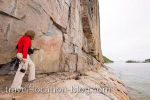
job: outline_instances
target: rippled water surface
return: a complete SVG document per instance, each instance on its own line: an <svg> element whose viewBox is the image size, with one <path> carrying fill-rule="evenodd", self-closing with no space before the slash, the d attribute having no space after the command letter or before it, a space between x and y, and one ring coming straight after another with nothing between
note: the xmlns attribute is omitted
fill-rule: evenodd
<svg viewBox="0 0 150 100"><path fill-rule="evenodd" d="M131 95L132 100L150 100L150 63L113 63L111 64L107 64L107 66L109 66L112 71L117 74L118 77L125 83L128 88L129 92L130 97Z"/></svg>

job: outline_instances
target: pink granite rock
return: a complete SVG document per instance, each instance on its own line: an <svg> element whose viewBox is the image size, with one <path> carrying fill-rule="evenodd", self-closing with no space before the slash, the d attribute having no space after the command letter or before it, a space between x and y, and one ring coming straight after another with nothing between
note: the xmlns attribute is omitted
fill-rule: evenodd
<svg viewBox="0 0 150 100"><path fill-rule="evenodd" d="M91 0L93 1L85 0L29 0L1 0L0 5L0 64L4 64L10 61L16 54L15 46L19 37L23 35L28 29L36 31L36 37L33 43L33 47L41 49L35 53L32 57L34 62L36 66L37 72L43 73L48 72L67 71L71 71L71 72L89 69L93 68L100 67L102 61L102 57L100 45L99 17L99 13L98 0Z"/></svg>

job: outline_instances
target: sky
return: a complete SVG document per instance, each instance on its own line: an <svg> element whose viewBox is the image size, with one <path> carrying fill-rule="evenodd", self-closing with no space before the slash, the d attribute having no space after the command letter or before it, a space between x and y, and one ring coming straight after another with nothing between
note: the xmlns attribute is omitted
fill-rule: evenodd
<svg viewBox="0 0 150 100"><path fill-rule="evenodd" d="M117 61L136 60L144 60L150 58L150 0L99 0L100 6L100 16L101 26L100 25L101 32L101 42L103 55L113 60L113 61Z"/></svg>

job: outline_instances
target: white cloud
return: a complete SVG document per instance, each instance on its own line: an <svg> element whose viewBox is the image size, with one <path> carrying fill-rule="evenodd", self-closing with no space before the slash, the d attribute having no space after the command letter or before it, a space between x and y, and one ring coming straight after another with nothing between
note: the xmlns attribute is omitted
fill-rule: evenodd
<svg viewBox="0 0 150 100"><path fill-rule="evenodd" d="M100 8L101 28L101 37L103 54L110 58L114 60L125 60L132 59L143 60L147 58L150 58L150 15L149 11L150 9L150 1L148 0L100 0Z"/></svg>

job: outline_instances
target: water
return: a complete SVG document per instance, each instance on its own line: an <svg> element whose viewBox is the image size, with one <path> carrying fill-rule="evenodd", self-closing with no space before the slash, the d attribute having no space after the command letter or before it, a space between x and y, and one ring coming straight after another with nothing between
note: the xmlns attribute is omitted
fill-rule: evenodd
<svg viewBox="0 0 150 100"><path fill-rule="evenodd" d="M150 63L114 63L110 64L107 64L107 66L109 66L112 71L123 81L128 88L130 97L133 99L131 100L150 100Z"/></svg>

